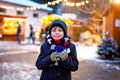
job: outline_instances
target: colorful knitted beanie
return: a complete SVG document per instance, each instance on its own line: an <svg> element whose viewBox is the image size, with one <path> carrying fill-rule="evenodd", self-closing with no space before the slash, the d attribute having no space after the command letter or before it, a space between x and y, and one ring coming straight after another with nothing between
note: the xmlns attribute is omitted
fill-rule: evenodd
<svg viewBox="0 0 120 80"><path fill-rule="evenodd" d="M53 27L58 26L62 28L64 32L64 35L67 36L67 27L65 22L61 20L54 20L50 25L48 31L49 35L50 34Z"/></svg>

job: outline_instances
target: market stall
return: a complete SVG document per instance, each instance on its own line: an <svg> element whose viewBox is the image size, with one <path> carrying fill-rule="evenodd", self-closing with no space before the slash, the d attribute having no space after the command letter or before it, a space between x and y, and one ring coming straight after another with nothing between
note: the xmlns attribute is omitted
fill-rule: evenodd
<svg viewBox="0 0 120 80"><path fill-rule="evenodd" d="M27 17L21 16L16 16L4 15L0 15L1 20L0 21L0 33L1 35L0 40L16 40L17 26L18 26L17 23L18 21L22 27L21 30L22 30L21 35L21 40L24 40L24 34L25 30L24 32L25 27L24 29L25 22L25 18Z"/></svg>
<svg viewBox="0 0 120 80"><path fill-rule="evenodd" d="M39 20L44 23L42 24L44 25L40 26L40 31L41 29L40 34L42 32L46 33L46 31L48 28L51 22L56 19L60 19L64 21L65 21L65 22L67 25L68 30L68 34L71 38L73 41L78 41L79 39L78 40L79 36L79 28L81 27L80 22L73 20L69 19L65 19L64 17L54 14L50 14L50 15L44 17ZM40 38L42 38L41 36Z"/></svg>

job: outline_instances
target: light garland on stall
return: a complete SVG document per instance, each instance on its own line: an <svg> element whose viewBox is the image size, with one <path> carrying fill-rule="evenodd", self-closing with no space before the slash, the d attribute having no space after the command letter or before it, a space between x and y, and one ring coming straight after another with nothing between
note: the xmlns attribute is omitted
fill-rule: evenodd
<svg viewBox="0 0 120 80"><path fill-rule="evenodd" d="M65 5L73 7L73 6L78 7L82 6L89 3L89 1L88 0L80 2L75 3L71 2L69 2L66 0L65 3Z"/></svg>
<svg viewBox="0 0 120 80"><path fill-rule="evenodd" d="M63 5L74 7L72 6L79 7L89 3L89 0L84 1L75 3L71 2L70 2L67 0L54 0L56 1L49 2L45 4L41 4L40 6L29 7L23 8L25 7L17 7L4 5L0 5L0 9L1 8L12 10L16 9L17 10L22 11L26 10L30 11L31 10L35 10L40 9L40 8L45 6L46 7L50 5L54 6L54 5L58 4L63 1L64 2L66 3Z"/></svg>

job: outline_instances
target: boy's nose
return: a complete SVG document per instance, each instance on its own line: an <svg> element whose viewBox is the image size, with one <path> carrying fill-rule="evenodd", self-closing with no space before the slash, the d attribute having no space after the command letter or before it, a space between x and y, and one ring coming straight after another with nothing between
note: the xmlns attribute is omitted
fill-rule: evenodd
<svg viewBox="0 0 120 80"><path fill-rule="evenodd" d="M56 34L59 34L58 30L57 32L56 30Z"/></svg>

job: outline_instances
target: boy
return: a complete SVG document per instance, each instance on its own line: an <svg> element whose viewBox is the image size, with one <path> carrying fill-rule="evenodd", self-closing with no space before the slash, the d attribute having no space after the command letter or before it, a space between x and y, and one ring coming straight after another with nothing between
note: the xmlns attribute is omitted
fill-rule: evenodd
<svg viewBox="0 0 120 80"><path fill-rule="evenodd" d="M78 63L79 65L77 58L76 50L75 45L70 42L70 37L67 36L67 27L64 21L60 20L54 20L51 24L48 30L47 36L46 37L46 41L41 45L40 54L38 57L37 61L36 62L36 67L40 70L42 70L42 72L40 80L71 80L71 71L76 71L78 68Z"/></svg>

